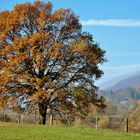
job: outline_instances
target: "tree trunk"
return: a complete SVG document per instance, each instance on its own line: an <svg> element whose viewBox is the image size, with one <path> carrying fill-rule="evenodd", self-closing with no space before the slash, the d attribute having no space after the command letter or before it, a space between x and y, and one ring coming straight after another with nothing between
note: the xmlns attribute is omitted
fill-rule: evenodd
<svg viewBox="0 0 140 140"><path fill-rule="evenodd" d="M18 123L20 124L21 117L19 112L18 117Z"/></svg>
<svg viewBox="0 0 140 140"><path fill-rule="evenodd" d="M4 122L6 122L6 113L4 113Z"/></svg>
<svg viewBox="0 0 140 140"><path fill-rule="evenodd" d="M41 124L45 125L46 123L46 117L47 109L47 105L43 102L38 104L39 108L39 112L41 116Z"/></svg>
<svg viewBox="0 0 140 140"><path fill-rule="evenodd" d="M37 114L35 112L34 117L34 124L36 124L37 120L37 115L36 117Z"/></svg>
<svg viewBox="0 0 140 140"><path fill-rule="evenodd" d="M6 112L4 108L4 112L3 110L4 114L4 116L3 121L6 122Z"/></svg>
<svg viewBox="0 0 140 140"><path fill-rule="evenodd" d="M46 123L46 114L44 114L43 116L42 114L42 119L41 124L45 125Z"/></svg>

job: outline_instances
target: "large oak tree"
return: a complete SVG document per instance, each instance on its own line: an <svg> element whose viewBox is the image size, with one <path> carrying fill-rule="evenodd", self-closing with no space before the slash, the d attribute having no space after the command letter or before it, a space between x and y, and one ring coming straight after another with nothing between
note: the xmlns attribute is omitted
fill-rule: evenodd
<svg viewBox="0 0 140 140"><path fill-rule="evenodd" d="M45 124L46 120L46 114L47 108L51 108L57 112L61 113L73 113L82 114L78 112L84 113L90 104L93 104L100 107L104 107L102 98L98 98L96 93L97 89L93 82L102 76L103 72L99 68L99 64L101 64L105 61L104 52L93 40L92 35L86 32L82 32L82 28L78 18L70 9L58 9L57 11L53 12L51 3L44 3L36 0L34 3L28 3L16 5L13 10L0 12L0 83L0 92L1 104L4 100L10 107L18 105L18 101L23 106L29 108L33 107L38 108L39 112L42 117L42 124Z"/></svg>

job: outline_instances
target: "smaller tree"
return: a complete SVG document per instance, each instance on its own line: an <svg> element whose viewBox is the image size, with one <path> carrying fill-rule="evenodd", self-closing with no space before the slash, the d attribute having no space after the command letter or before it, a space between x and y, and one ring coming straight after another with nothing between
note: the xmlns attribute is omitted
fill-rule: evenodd
<svg viewBox="0 0 140 140"><path fill-rule="evenodd" d="M109 121L110 121L108 117L107 116L103 116L103 118L102 116L98 122L99 127L102 128L107 128L109 125Z"/></svg>
<svg viewBox="0 0 140 140"><path fill-rule="evenodd" d="M6 122L6 109L7 111L8 107L7 101L8 103L7 97L1 97L0 95L0 111L3 112L3 121Z"/></svg>

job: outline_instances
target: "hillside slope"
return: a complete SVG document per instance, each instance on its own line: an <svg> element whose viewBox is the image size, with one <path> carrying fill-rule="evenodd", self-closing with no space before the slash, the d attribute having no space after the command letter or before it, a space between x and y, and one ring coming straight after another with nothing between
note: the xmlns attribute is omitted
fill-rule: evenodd
<svg viewBox="0 0 140 140"><path fill-rule="evenodd" d="M122 79L121 77L115 78L117 79L111 80L110 81L103 83L105 84L100 85L100 89L107 90L105 91L110 90L116 90L125 88L129 87L134 88L140 87L140 73L136 73L138 74L131 75L125 76L127 77L123 76L125 77L122 76Z"/></svg>

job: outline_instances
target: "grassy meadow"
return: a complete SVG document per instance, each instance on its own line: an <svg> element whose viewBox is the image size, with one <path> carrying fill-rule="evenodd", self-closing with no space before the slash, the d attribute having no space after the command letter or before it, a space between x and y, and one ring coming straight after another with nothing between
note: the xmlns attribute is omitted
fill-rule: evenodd
<svg viewBox="0 0 140 140"><path fill-rule="evenodd" d="M65 127L52 127L37 125L27 125L19 124L21 125L9 123L0 123L0 140L140 140L140 134L127 133L121 132L117 132L109 130L96 130L92 128L83 128Z"/></svg>

